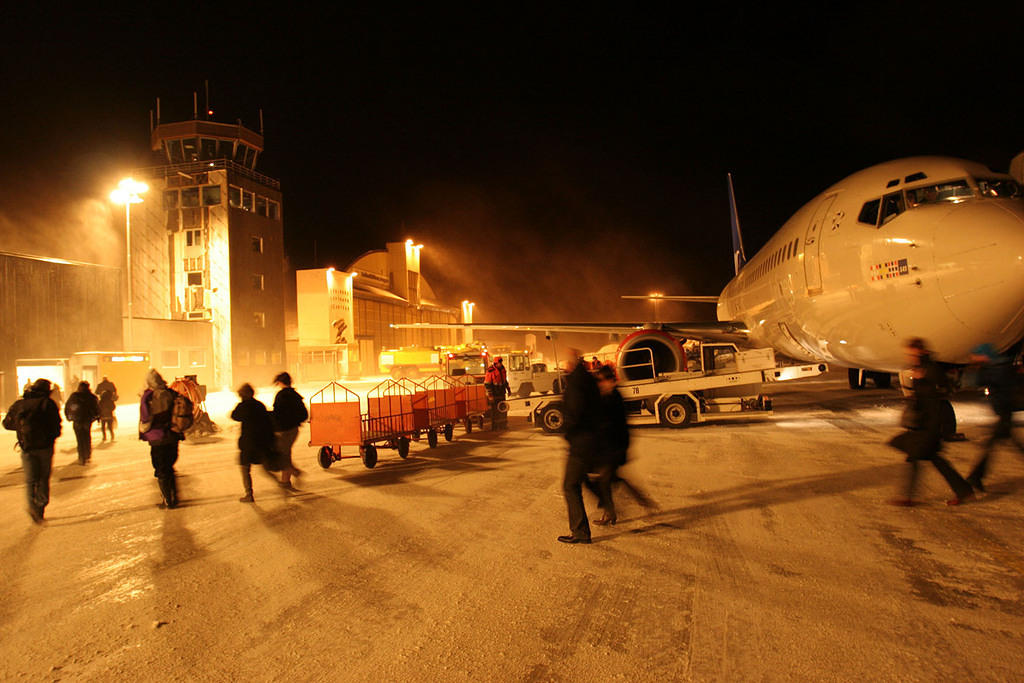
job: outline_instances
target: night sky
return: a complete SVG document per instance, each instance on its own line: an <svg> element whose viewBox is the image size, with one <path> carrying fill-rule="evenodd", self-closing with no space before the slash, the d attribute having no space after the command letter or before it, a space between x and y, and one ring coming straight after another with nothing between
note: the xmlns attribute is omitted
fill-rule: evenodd
<svg viewBox="0 0 1024 683"><path fill-rule="evenodd" d="M899 4L812 10L628 8L623 5L453 11L426 9L384 16L368 11L274 14L237 4L216 12L207 4L176 3L156 12L4 16L0 248L120 264L119 237L109 224L106 194L128 168L152 164L148 149L149 113L160 96L164 122L191 117L192 95L208 78L215 120L258 126L257 111L263 108L267 148L257 169L282 180L287 254L293 267L346 266L363 252L409 236L423 243L426 274L444 299L477 301L478 320L531 319L601 320L650 317L644 303L620 303L618 294L650 292L716 294L732 275L725 173L733 172L748 255L809 198L849 173L884 160L918 154L960 155L1003 171L1024 146L1023 4L912 8ZM664 304L661 318L713 318L713 309Z"/></svg>

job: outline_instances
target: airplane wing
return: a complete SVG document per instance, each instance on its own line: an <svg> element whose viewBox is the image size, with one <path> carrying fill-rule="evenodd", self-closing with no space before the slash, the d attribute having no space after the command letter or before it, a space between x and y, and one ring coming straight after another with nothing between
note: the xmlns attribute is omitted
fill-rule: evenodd
<svg viewBox="0 0 1024 683"><path fill-rule="evenodd" d="M453 323L392 323L391 328L450 329L508 331L530 331L541 332L549 336L552 332L613 334L626 335L643 329L660 330L677 336L693 339L715 341L744 341L747 336L747 329L742 322L679 322L657 323L473 323L469 324Z"/></svg>
<svg viewBox="0 0 1024 683"><path fill-rule="evenodd" d="M719 300L719 296L677 295L623 295L619 298L623 299L657 301L670 301L696 303L704 303L717 304Z"/></svg>

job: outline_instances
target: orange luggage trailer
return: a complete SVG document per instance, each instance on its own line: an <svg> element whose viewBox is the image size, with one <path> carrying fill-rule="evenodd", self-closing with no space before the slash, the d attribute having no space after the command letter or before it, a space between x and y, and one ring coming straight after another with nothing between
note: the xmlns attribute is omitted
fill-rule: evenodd
<svg viewBox="0 0 1024 683"><path fill-rule="evenodd" d="M489 404L485 386L477 383L470 377L464 376L450 376L446 379L454 385L455 411L456 420L461 421L467 433L471 433L474 421L482 431L484 424L484 415L489 409Z"/></svg>

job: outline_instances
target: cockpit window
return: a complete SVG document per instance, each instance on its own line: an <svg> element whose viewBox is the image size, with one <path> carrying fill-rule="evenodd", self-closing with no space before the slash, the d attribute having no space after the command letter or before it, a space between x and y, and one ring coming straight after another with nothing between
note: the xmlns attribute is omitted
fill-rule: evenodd
<svg viewBox="0 0 1024 683"><path fill-rule="evenodd" d="M907 198L911 208L923 204L943 202L959 202L974 196L974 192L969 186L966 179L961 179L938 184L915 188L907 190Z"/></svg>
<svg viewBox="0 0 1024 683"><path fill-rule="evenodd" d="M986 179L976 178L980 190L983 197L1004 198L1021 198L1024 194L1020 186L1015 180L1007 178L992 178Z"/></svg>
<svg viewBox="0 0 1024 683"><path fill-rule="evenodd" d="M896 192L885 196L882 200L881 219L879 225L884 225L890 221L905 210L905 204L902 192Z"/></svg>
<svg viewBox="0 0 1024 683"><path fill-rule="evenodd" d="M865 203L858 217L858 221L873 226L877 225L879 209L881 203L881 199L875 199Z"/></svg>

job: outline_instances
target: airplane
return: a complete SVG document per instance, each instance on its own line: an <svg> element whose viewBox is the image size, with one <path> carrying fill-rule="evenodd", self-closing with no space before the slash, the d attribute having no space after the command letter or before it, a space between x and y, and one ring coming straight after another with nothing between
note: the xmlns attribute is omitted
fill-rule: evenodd
<svg viewBox="0 0 1024 683"><path fill-rule="evenodd" d="M1024 192L1011 175L993 172L982 164L949 157L925 156L888 161L850 175L827 188L799 209L749 261L744 252L731 176L728 180L735 275L718 296L658 296L661 301L716 302L718 322L616 323L398 324L394 327L430 327L611 333L626 334L619 351L648 347L668 372L686 362L664 337L738 341L755 346L769 346L795 360L829 363L849 368L850 386L859 389L870 376L878 386L888 386L893 373L905 367L903 344L910 337L922 337L930 347L934 360L953 365L968 365L971 348L986 342L1003 352L1024 337Z"/></svg>

